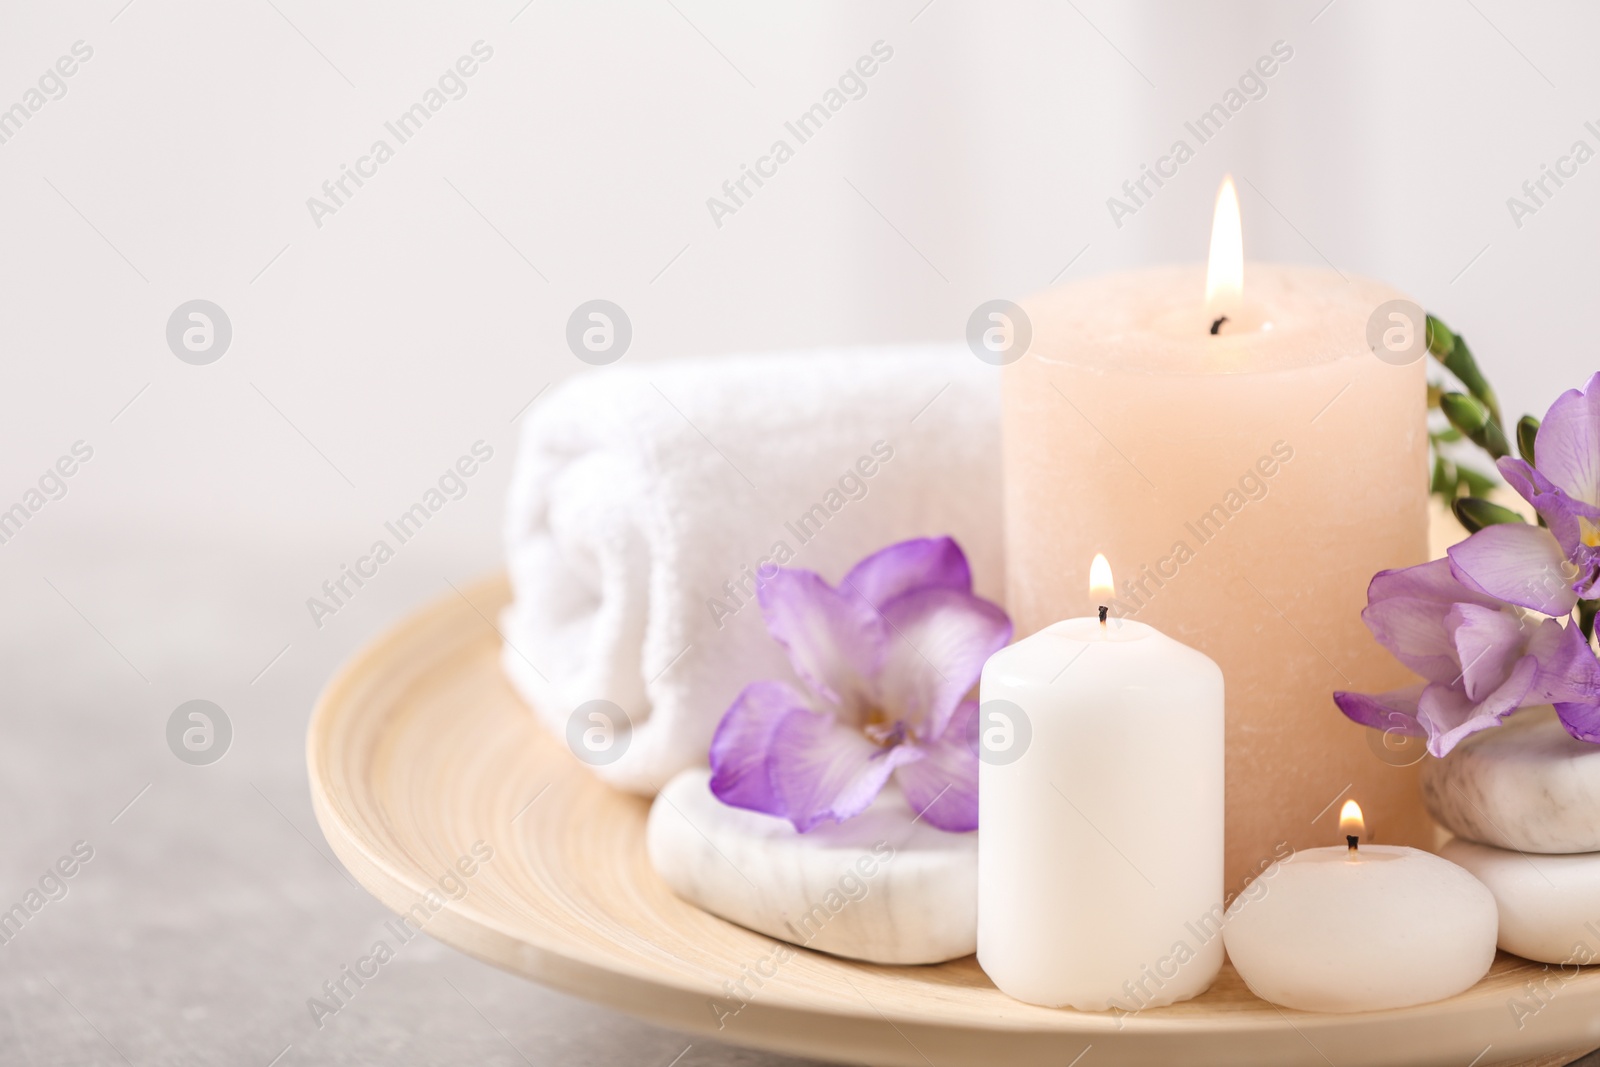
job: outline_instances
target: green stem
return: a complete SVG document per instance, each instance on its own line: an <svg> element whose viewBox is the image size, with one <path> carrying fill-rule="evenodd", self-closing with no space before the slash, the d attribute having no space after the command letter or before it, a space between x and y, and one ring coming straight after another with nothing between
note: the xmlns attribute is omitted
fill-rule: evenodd
<svg viewBox="0 0 1600 1067"><path fill-rule="evenodd" d="M1429 433L1434 463L1430 491L1450 505L1459 498L1486 498L1498 483L1493 476L1444 458L1440 446L1465 439L1486 453L1491 465L1499 459L1518 452L1531 464L1538 421L1526 416L1519 421L1512 436L1505 432L1497 396L1464 339L1433 315L1426 316L1428 351L1467 389L1464 394L1429 384L1429 408L1441 410L1450 424L1447 430Z"/></svg>

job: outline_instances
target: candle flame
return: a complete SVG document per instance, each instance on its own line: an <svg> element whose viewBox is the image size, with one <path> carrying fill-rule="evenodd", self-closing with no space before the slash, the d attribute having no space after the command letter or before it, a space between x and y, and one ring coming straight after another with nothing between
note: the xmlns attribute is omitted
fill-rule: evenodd
<svg viewBox="0 0 1600 1067"><path fill-rule="evenodd" d="M1205 302L1207 315L1213 322L1220 316L1237 317L1242 302L1244 265L1242 242L1242 225L1239 202L1232 178L1228 175L1224 177L1216 198L1207 269Z"/></svg>
<svg viewBox="0 0 1600 1067"><path fill-rule="evenodd" d="M1096 604L1107 604L1113 596L1115 589L1111 567L1103 554L1097 553L1092 562L1090 570L1090 597Z"/></svg>
<svg viewBox="0 0 1600 1067"><path fill-rule="evenodd" d="M1347 837L1353 836L1358 838L1365 835L1365 826L1363 813L1358 803L1354 799L1346 801L1341 810L1340 817L1340 833Z"/></svg>

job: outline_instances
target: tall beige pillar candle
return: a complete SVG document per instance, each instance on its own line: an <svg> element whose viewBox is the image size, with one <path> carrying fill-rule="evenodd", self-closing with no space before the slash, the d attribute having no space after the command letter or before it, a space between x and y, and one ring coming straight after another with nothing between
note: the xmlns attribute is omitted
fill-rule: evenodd
<svg viewBox="0 0 1600 1067"><path fill-rule="evenodd" d="M1207 298L1204 266L1151 269L1063 285L1023 303L1033 333L1030 347L1002 376L1008 606L1021 636L1086 611L1087 565L1097 551L1107 554L1120 581L1113 612L1148 624L1217 661L1226 677L1226 888L1231 894L1289 849L1325 844L1337 822L1341 798L1357 794L1375 816L1369 831L1377 841L1423 847L1431 841L1413 759L1383 749L1382 735L1346 721L1330 699L1333 689L1380 691L1408 683L1409 675L1375 642L1359 618L1373 573L1426 560L1428 524L1425 360L1379 359L1367 344L1369 319L1401 295L1381 284L1321 269L1253 263L1244 265L1243 291ZM1229 316L1214 335L1220 306Z"/></svg>

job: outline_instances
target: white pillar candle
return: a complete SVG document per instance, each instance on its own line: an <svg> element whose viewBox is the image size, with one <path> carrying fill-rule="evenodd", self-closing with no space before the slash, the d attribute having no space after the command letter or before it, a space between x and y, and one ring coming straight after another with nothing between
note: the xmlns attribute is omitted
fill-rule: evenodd
<svg viewBox="0 0 1600 1067"><path fill-rule="evenodd" d="M1221 967L1224 721L1222 672L1212 660L1140 622L1088 618L1058 622L990 657L980 682L979 749L980 755L978 961L1000 990L1037 1005L1131 1012L1187 999L1206 990Z"/></svg>
<svg viewBox="0 0 1600 1067"><path fill-rule="evenodd" d="M1486 887L1460 866L1415 848L1367 844L1356 847L1319 848L1300 851L1274 864L1234 900L1227 913L1225 941L1229 958L1252 992L1264 1000L1303 1011L1352 1012L1397 1008L1439 1000L1468 990L1486 974L1495 956L1497 924L1495 900ZM1348 803L1346 816L1359 836L1360 809Z"/></svg>
<svg viewBox="0 0 1600 1067"><path fill-rule="evenodd" d="M1561 855L1530 855L1455 839L1442 848L1440 855L1466 869L1485 884L1494 897L1499 911L1499 948L1528 959L1567 967L1600 962L1600 853Z"/></svg>

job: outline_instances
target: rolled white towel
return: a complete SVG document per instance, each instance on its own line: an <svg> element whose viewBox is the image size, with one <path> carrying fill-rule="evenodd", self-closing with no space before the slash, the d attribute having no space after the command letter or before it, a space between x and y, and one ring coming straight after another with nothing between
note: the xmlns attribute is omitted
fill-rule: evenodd
<svg viewBox="0 0 1600 1067"><path fill-rule="evenodd" d="M704 764L714 727L741 689L753 680L794 678L781 648L768 636L754 595L764 566L811 568L835 584L855 561L888 544L918 536L953 535L969 556L977 593L999 602L1003 593L997 371L958 346L907 346L700 359L606 368L566 381L526 415L510 497L506 537L514 599L503 615L505 671L545 724L562 737L575 708L596 698L617 704L632 724L619 757L594 767L610 783L648 796L686 767Z"/></svg>

